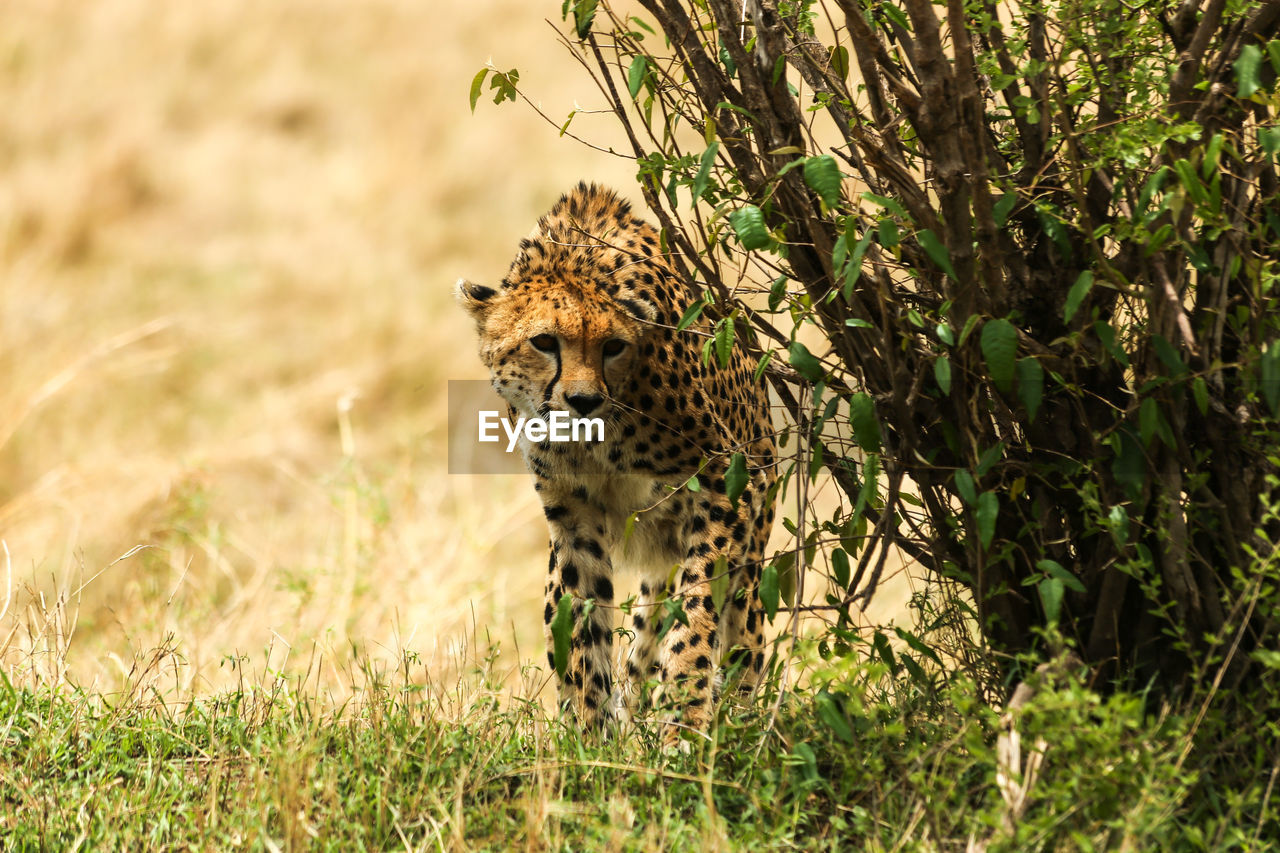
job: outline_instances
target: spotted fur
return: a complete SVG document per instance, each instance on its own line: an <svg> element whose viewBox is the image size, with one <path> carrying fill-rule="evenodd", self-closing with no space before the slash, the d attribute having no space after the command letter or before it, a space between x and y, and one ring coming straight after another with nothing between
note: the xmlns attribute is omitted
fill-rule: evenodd
<svg viewBox="0 0 1280 853"><path fill-rule="evenodd" d="M704 320L679 333L674 326L699 294L677 275L660 251L658 234L611 191L581 183L540 220L497 289L459 281L458 299L478 323L481 355L495 387L517 415L545 417L553 409L606 420L606 438L602 443L520 443L550 527L550 556L544 613L550 650L552 621L562 595L574 595L574 626L567 670L560 686L561 701L587 726L598 725L609 712L613 684L611 660L616 567L629 566L640 571L640 591L630 618L631 642L623 688L626 710L634 710L638 686L657 680L656 700L684 725L701 728L709 723L723 649L748 688L758 680L764 661L763 617L757 585L771 524L776 451L765 390L739 346L727 368L704 364L700 354L711 326ZM734 452L745 454L750 481L736 505L727 496L725 474ZM680 600L688 625L676 619L661 637L665 598ZM729 576L728 594L717 611L711 589L718 564ZM696 474L700 490L685 487Z"/></svg>

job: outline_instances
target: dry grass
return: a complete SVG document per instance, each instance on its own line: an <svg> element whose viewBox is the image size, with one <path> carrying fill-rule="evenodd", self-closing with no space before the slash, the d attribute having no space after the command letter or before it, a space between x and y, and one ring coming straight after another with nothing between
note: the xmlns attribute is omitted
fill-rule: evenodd
<svg viewBox="0 0 1280 853"><path fill-rule="evenodd" d="M518 605L541 590L535 553L544 538L531 493L520 479L449 477L444 470L445 380L480 376L470 329L451 303L451 284L460 274L490 280L501 275L508 251L557 192L581 176L626 185L633 170L626 161L574 148L521 107L467 111L469 78L492 56L521 70L550 115L564 115L591 92L550 38L541 10L512 0L464 4L448 11L409 1L189 4L120 0L93 4L31 0L9 4L0 25L0 140L0 534L12 554L14 600L0 633L9 636L6 664L42 645L23 590L43 592L50 614L57 594L71 597L62 628L76 632L66 664L76 680L113 685L136 653L175 637L186 684L217 687L223 657L273 647L272 667L317 645L344 660L351 642L392 655L400 644L428 653L473 622L536 637ZM491 533L496 523L511 531L500 543ZM152 546L111 564L136 545Z"/></svg>
<svg viewBox="0 0 1280 853"><path fill-rule="evenodd" d="M169 675L181 689L214 690L233 677L224 659L246 653L267 670L303 668L318 648L332 675L360 652L393 661L408 647L436 665L451 658L447 647L473 625L518 639L527 658L540 648L539 606L544 531L532 492L522 478L448 476L444 448L446 380L481 377L470 327L450 299L457 276L499 278L513 246L556 194L581 176L631 188L631 163L574 145L523 107L466 106L469 79L489 59L522 69L522 84L552 118L594 101L590 83L555 41L540 7L504 0L455 5L445 15L413 0L162 3L155 0L18 0L0 20L0 380L0 534L12 556L11 606L0 622L3 663L14 676L64 675L108 690L119 685L138 655L171 648ZM573 129L602 144L618 143L610 117L582 114Z"/></svg>

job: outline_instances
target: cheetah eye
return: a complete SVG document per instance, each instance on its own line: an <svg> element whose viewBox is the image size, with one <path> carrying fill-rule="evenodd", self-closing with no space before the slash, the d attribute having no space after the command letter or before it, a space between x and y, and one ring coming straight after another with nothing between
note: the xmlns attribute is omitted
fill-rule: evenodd
<svg viewBox="0 0 1280 853"><path fill-rule="evenodd" d="M556 337L549 334L540 334L530 339L530 343L534 348L546 353L553 353L558 351L559 343Z"/></svg>
<svg viewBox="0 0 1280 853"><path fill-rule="evenodd" d="M615 338L609 340L604 343L602 350L605 357L614 357L621 353L627 346L627 341Z"/></svg>

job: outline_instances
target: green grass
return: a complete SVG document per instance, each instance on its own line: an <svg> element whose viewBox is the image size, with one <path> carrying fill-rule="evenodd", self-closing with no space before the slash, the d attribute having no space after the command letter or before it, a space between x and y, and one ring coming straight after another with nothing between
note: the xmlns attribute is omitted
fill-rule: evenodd
<svg viewBox="0 0 1280 853"><path fill-rule="evenodd" d="M78 690L0 685L0 838L5 849L568 850L802 849L807 850L1121 849L1272 849L1277 829L1266 773L1239 767L1224 779L1204 778L1210 762L1182 756L1193 714L1146 714L1141 697L1120 693L1104 699L1069 676L1045 685L1017 716L1022 770L1038 742L1044 759L1034 775L1011 777L1029 791L1025 807L1011 807L998 776L998 744L1010 729L963 675L936 676L929 687L893 676L884 663L848 658L818 665L773 716L774 697L727 703L711 738L685 754L664 752L646 731L602 741L577 734L530 699L539 671L527 670L520 689L504 688L496 651L449 686L418 683L412 654L398 673L361 672L357 698L338 708L296 681L266 679L217 696L173 704L154 688L109 697Z"/></svg>

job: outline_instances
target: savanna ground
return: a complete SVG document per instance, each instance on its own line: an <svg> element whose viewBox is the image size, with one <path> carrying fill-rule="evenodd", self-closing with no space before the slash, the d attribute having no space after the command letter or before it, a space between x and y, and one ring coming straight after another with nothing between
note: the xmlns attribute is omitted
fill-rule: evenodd
<svg viewBox="0 0 1280 853"><path fill-rule="evenodd" d="M1169 817L1195 780L1183 768L1183 717L1151 721L1136 699L1100 697L1071 682L1049 690L1024 720L1024 742L1051 741L1050 758L1011 782L1006 725L962 676L924 689L902 679L891 650L824 663L806 642L798 648L810 704L762 702L732 711L692 755L664 755L643 738L602 745L582 740L546 714L547 673L523 662L542 659L540 604L545 527L524 478L446 474L446 380L482 377L469 324L451 301L454 278L498 279L516 242L561 190L584 176L635 194L632 163L570 143L527 108L467 110L470 78L488 59L523 70L522 87L556 120L581 106L573 130L605 146L618 142L611 118L590 113L595 94L544 20L558 10L495 0L449 6L400 1L178 4L141 0L17 0L0 17L0 571L0 842L12 849L411 849L964 848L1080 845L1147 847L1164 839L1259 846L1262 824L1235 824L1230 802L1201 827ZM899 617L911 584L899 577L870 619ZM1037 774L1062 778L1024 815Z"/></svg>

